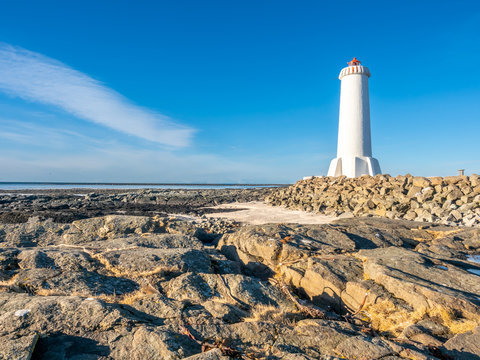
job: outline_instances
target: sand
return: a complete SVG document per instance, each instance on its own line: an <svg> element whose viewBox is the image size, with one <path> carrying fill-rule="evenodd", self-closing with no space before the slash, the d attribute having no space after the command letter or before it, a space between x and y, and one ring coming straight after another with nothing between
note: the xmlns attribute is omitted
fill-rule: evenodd
<svg viewBox="0 0 480 360"><path fill-rule="evenodd" d="M292 210L282 207L275 206L270 206L262 202L249 202L245 203L234 203L224 204L213 207L215 209L239 209L236 211L228 212L224 212L205 214L209 217L224 218L244 223L259 225L269 223L285 223L308 224L326 224L340 218L351 217L347 215L343 215L336 217L317 214L296 210Z"/></svg>

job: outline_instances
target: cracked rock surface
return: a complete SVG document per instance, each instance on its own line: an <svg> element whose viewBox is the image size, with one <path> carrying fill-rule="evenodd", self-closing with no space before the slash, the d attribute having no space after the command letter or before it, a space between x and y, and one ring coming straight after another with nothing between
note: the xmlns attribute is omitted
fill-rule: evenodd
<svg viewBox="0 0 480 360"><path fill-rule="evenodd" d="M0 359L245 359L480 359L480 277L480 265L472 260L480 251L480 229L395 220L368 218L343 219L327 225L248 225L211 223L174 216L108 215L60 223L49 219L30 218L26 223L0 223Z"/></svg>

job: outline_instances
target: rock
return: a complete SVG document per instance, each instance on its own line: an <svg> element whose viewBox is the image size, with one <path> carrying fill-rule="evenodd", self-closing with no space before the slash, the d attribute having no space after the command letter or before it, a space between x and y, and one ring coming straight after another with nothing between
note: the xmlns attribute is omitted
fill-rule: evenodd
<svg viewBox="0 0 480 360"><path fill-rule="evenodd" d="M309 260L306 266L305 274L298 284L294 281L290 281L295 286L303 289L313 302L319 305L326 304L338 309L342 307L342 302L341 297L346 288L347 281L361 281L363 276L361 262L351 257L345 256L340 256L328 260L316 259L314 258Z"/></svg>
<svg viewBox="0 0 480 360"><path fill-rule="evenodd" d="M361 336L352 336L340 343L336 348L336 353L342 357L349 359L353 359L353 358L366 360L375 359L383 359L387 356L396 354L396 352L383 340L376 338L373 339Z"/></svg>
<svg viewBox="0 0 480 360"><path fill-rule="evenodd" d="M480 293L477 277L452 262L442 265L442 257L459 256L452 253L439 252L438 244L447 242L450 237L439 234L448 234L449 229L438 227L438 232L412 227L412 223L399 221L394 222L377 219L341 219L330 225L353 241L346 255L335 254L323 247L313 253L310 248L297 247L290 250L286 245L291 243L298 244L291 235L292 228L286 225L249 227L221 239L218 245L221 250L241 262L248 270L253 262L256 268L262 267L282 277L287 284L301 290L311 301L326 308L341 312L345 307L357 310L365 305L366 311L378 314L372 321L381 329L399 333L407 324L406 319L412 317L412 323L416 323L415 316L440 316L451 331L461 326L472 326L480 321L476 295ZM465 231L464 235L457 231L457 251L461 252L467 239L480 241L479 233ZM425 242L431 242L432 246L428 248L434 258L409 250L417 247L420 252ZM330 244L338 236L334 231L323 234L322 242ZM432 343L437 343L436 335L421 335L426 343L429 336ZM292 261L283 261L283 254L288 248ZM388 315L394 310L395 317ZM373 280L375 285L367 282Z"/></svg>
<svg viewBox="0 0 480 360"><path fill-rule="evenodd" d="M83 189L32 190L8 191L8 194L0 194L1 205L0 222L5 223L25 223L31 218L36 218L40 220L52 219L55 223L69 224L73 221L107 215L160 216L165 217L169 214L179 214L200 215L210 212L209 206L225 203L236 202L261 201L271 192L271 188L250 188L246 189L174 189L122 190L105 189L101 190Z"/></svg>
<svg viewBox="0 0 480 360"><path fill-rule="evenodd" d="M22 225L7 224L9 233L0 233L5 240L0 250L0 356L15 358L54 359L58 358L97 359L222 359L239 353L244 357L300 360L354 358L394 360L405 358L434 360L434 356L477 356L478 352L474 345L480 323L478 265L471 256L480 253L480 229L438 225L370 217L343 219L324 225L273 224L258 226L231 226L220 223L170 217L109 216L82 220L56 228L51 221L36 220ZM223 232L210 244L204 244L197 232L198 228ZM391 178L384 176L373 179L361 178L363 184L387 183ZM356 190L348 187L349 179L339 179L332 187L347 186L347 194ZM139 202L164 201L145 192ZM383 206L380 198L371 197L376 211ZM414 178L404 177L404 186L410 186ZM470 211L460 205L458 212ZM421 206L422 215L430 208ZM208 351L202 353L202 343Z"/></svg>
<svg viewBox="0 0 480 360"><path fill-rule="evenodd" d="M36 344L38 339L38 334L31 334L33 335L22 336L18 337L13 335L0 336L0 343L2 344L0 347L0 359L4 359L29 360L31 357Z"/></svg>
<svg viewBox="0 0 480 360"><path fill-rule="evenodd" d="M478 327L473 330L465 333L459 334L455 336L449 340L444 344L444 348L446 349L445 354L449 355L455 359L462 360L471 360L480 359L480 327Z"/></svg>
<svg viewBox="0 0 480 360"><path fill-rule="evenodd" d="M445 325L455 331L458 326L472 326L480 321L480 310L477 298L480 294L480 283L477 276L459 268L452 266L436 265L437 259L424 256L410 250L392 247L384 249L361 250L356 256L363 261L365 275L384 287L395 296L405 301L419 314L437 315L443 317Z"/></svg>
<svg viewBox="0 0 480 360"><path fill-rule="evenodd" d="M429 179L431 183L431 187L432 186L442 185L443 183L443 178L441 177L433 177L429 178Z"/></svg>
<svg viewBox="0 0 480 360"><path fill-rule="evenodd" d="M188 300L199 303L204 302L214 296L214 293L207 282L199 275L194 273L187 273L179 276L168 282L168 284L165 288L167 296L180 301L184 300Z"/></svg>
<svg viewBox="0 0 480 360"><path fill-rule="evenodd" d="M355 242L342 232L335 229L329 226L317 225L308 226L294 225L265 225L263 226L245 226L235 233L226 235L221 238L217 246L226 256L232 259L241 261L247 267L252 269L259 263L267 264L270 266L274 266L280 263L295 261L299 259L306 258L310 252L319 252L325 254L337 253L340 249L345 250L355 250Z"/></svg>
<svg viewBox="0 0 480 360"><path fill-rule="evenodd" d="M131 334L122 337L115 342L110 356L115 359L133 359L137 360L150 359L157 359L176 360L191 356L201 351L200 345L191 340L186 335L180 335L178 332L165 329L162 330L149 327L140 327Z"/></svg>
<svg viewBox="0 0 480 360"><path fill-rule="evenodd" d="M411 187L407 194L407 196L411 198L415 198L419 195L421 194L422 188L422 187L413 185L415 186L413 186Z"/></svg>
<svg viewBox="0 0 480 360"><path fill-rule="evenodd" d="M296 327L288 331L280 333L275 342L274 348L283 351L298 347L307 349L304 355L317 359L336 359L341 358L356 359L384 359L390 354L396 353L387 343L379 339L373 339L367 336L363 336L357 333L356 328L341 322L331 322L319 320L303 320L298 322Z"/></svg>
<svg viewBox="0 0 480 360"><path fill-rule="evenodd" d="M295 209L318 212L330 215L336 215L345 213L359 216L374 215L374 216L441 223L453 222L457 224L463 224L467 216L475 215L480 206L477 198L480 193L479 177L475 174L469 177L423 178L425 177L399 176L394 178L387 175L373 177L343 178L341 180L334 177L317 177L299 181L288 188L276 189L265 199L270 205L282 205ZM480 225L478 221L470 217L469 226ZM459 209L460 214L451 215L451 211Z"/></svg>
<svg viewBox="0 0 480 360"><path fill-rule="evenodd" d="M98 300L86 300L82 298L70 296L29 296L25 294L0 294L0 336L5 336L9 334L15 334L19 336L29 336L36 332L63 333L81 335L99 329L110 329L122 324L128 325L145 319L140 316L135 317L117 306L108 304ZM30 309L28 313L23 316L16 316L15 312L20 309ZM71 324L76 324L72 329Z"/></svg>
<svg viewBox="0 0 480 360"><path fill-rule="evenodd" d="M89 242L93 240L98 240L125 237L132 234L155 233L164 233L165 229L162 220L156 221L148 217L110 215L110 216L74 221L71 227L67 230L63 236L63 240L68 244L77 244Z"/></svg>
<svg viewBox="0 0 480 360"><path fill-rule="evenodd" d="M56 243L63 232L69 228L69 225L61 224L57 224L50 221L41 222L35 221L19 224L4 224L0 223L0 247L35 247L37 244L42 245Z"/></svg>
<svg viewBox="0 0 480 360"><path fill-rule="evenodd" d="M459 189L453 186L452 185L452 190L448 192L447 196L446 197L447 200L454 201L461 198L463 196L463 192Z"/></svg>
<svg viewBox="0 0 480 360"><path fill-rule="evenodd" d="M118 275L138 276L145 274L194 271L199 272L210 272L210 258L202 251L194 249L182 249L184 248L168 249L135 248L126 250L116 250L103 253L99 258L106 266L109 270Z"/></svg>
<svg viewBox="0 0 480 360"><path fill-rule="evenodd" d="M415 211L408 211L404 216L403 218L407 220L415 220L417 217L417 215Z"/></svg>
<svg viewBox="0 0 480 360"><path fill-rule="evenodd" d="M217 348L200 354L194 355L184 359L185 360L228 360L231 358L227 356L223 356L221 350Z"/></svg>
<svg viewBox="0 0 480 360"><path fill-rule="evenodd" d="M413 180L413 186L421 188L424 188L429 187L432 182L428 179L423 177L414 177Z"/></svg>

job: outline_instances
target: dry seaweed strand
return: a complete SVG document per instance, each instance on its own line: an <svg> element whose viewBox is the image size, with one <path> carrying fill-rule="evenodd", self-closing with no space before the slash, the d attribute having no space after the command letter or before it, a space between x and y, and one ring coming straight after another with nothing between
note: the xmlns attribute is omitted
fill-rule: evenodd
<svg viewBox="0 0 480 360"><path fill-rule="evenodd" d="M366 303L367 298L369 294L369 290L368 292L367 290L362 301L359 307L356 311L352 312L351 310L347 309L348 313L344 316L343 317L346 321L350 323L354 322L354 320L358 321L361 323L361 327L360 331L365 334L376 337L379 335L376 332L368 322L364 320L357 317L355 316L357 315L362 311Z"/></svg>
<svg viewBox="0 0 480 360"><path fill-rule="evenodd" d="M313 318L329 320L338 320L338 318L333 317L329 317L324 311L312 305L306 303L296 297L290 290L288 286L281 280L273 279L279 286L281 291L287 295L295 304L300 311L304 314ZM346 315L344 318L346 321L351 322L351 319L360 312L363 308L367 299L368 293L366 293L364 298L358 310L351 314ZM361 332L373 336L379 336L372 327L365 323L362 325Z"/></svg>
<svg viewBox="0 0 480 360"><path fill-rule="evenodd" d="M281 280L273 279L277 284L282 292L288 296L295 304L300 312L310 317L320 319L328 319L326 313L322 310L312 305L307 304L296 297L290 290L287 284Z"/></svg>
<svg viewBox="0 0 480 360"><path fill-rule="evenodd" d="M250 355L245 354L241 351L225 345L226 342L225 339L221 340L217 340L213 342L208 342L210 339L206 339L202 342L195 338L195 337L186 326L182 326L180 333L187 336L189 338L194 341L201 346L202 352L206 352L217 348L221 351L222 355L232 357L230 358L243 359L245 355L250 359L256 359Z"/></svg>
<svg viewBox="0 0 480 360"><path fill-rule="evenodd" d="M353 317L359 313L363 308L365 306L366 300L368 296L369 292L367 291L365 294L365 295L362 302L357 310L353 313L350 315Z"/></svg>

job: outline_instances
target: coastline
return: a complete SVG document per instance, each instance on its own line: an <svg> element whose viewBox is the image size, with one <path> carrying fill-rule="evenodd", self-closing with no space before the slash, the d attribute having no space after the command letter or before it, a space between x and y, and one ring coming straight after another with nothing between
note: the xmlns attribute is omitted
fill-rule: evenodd
<svg viewBox="0 0 480 360"><path fill-rule="evenodd" d="M27 193L32 193L36 191L40 192L72 191L76 190L84 192L89 190L94 191L106 191L111 192L116 190L121 191L154 190L189 190L212 189L243 189L266 188L286 187L291 184L255 184L203 183L122 183L108 182L104 183L100 182L0 182L0 193L11 192L16 192L23 191Z"/></svg>

